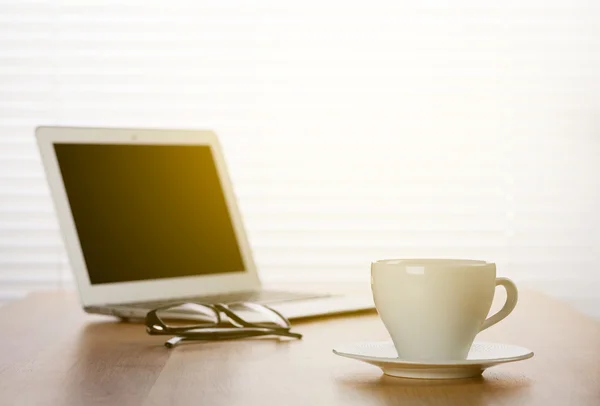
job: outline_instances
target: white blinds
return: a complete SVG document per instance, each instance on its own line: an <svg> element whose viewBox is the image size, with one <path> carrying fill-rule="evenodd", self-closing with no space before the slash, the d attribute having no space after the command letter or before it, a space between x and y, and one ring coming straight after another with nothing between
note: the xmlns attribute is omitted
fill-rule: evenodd
<svg viewBox="0 0 600 406"><path fill-rule="evenodd" d="M70 285L71 277L33 136L36 125L210 128L220 135L260 272L266 280L368 280L368 261L388 257L429 256L471 257L497 261L502 274L521 280L541 280L574 290L599 286L600 128L600 7L585 0L494 2L466 1L351 1L255 2L41 1L0 1L0 300L17 297L33 289Z"/></svg>

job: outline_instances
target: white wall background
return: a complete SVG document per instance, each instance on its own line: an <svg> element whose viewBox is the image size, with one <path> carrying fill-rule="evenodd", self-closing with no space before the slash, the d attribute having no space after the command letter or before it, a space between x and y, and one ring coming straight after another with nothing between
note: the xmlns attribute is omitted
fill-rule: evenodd
<svg viewBox="0 0 600 406"><path fill-rule="evenodd" d="M0 295L3 300L21 296L32 289L71 286L71 276L33 136L35 125L69 125L213 128L221 137L258 265L265 279L367 280L369 261L386 257L441 256L481 258L498 262L500 273L568 299L590 313L600 315L600 3L586 0L456 1L229 1L1 1L0 6Z"/></svg>

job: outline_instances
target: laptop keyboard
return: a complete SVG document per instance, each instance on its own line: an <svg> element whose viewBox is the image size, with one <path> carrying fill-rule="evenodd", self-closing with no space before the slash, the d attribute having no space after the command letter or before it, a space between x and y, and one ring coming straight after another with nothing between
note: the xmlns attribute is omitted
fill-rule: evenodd
<svg viewBox="0 0 600 406"><path fill-rule="evenodd" d="M328 297L332 295L327 294L295 292L271 290L261 290L259 291L248 291L222 294L207 296L190 297L173 300L169 300L135 303L125 304L111 307L123 307L132 308L151 309L166 306L172 303L190 302L194 302L211 304L216 303L251 302L264 304L303 300Z"/></svg>

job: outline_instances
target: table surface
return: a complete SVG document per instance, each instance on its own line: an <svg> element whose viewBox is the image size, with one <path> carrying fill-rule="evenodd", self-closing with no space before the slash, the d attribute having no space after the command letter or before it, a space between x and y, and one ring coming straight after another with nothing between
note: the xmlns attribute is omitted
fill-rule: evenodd
<svg viewBox="0 0 600 406"><path fill-rule="evenodd" d="M163 346L164 338L148 336L141 324L119 322L110 318L88 315L82 311L75 296L69 293L36 294L0 308L0 404L5 405L193 405L423 405L600 405L600 323L555 300L534 292L522 292L518 306L510 317L479 335L477 339L522 345L535 351L535 356L529 360L497 366L487 370L480 378L451 381L427 381L399 379L386 376L377 367L333 355L332 348L338 343L389 339L375 312L298 321L295 329L306 336L300 341L282 341L265 339L184 345L169 351Z"/></svg>

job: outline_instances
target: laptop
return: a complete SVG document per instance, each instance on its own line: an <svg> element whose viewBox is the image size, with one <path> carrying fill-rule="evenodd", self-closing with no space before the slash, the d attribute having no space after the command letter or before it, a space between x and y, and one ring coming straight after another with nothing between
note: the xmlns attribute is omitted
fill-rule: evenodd
<svg viewBox="0 0 600 406"><path fill-rule="evenodd" d="M349 295L318 292L299 292L264 289L256 268L218 139L213 131L56 127L40 127L36 129L37 142L82 306L86 312L110 315L131 320L141 319L153 308L177 302L226 303L245 301L267 304L291 319L321 315L374 309L372 297L367 292Z"/></svg>

